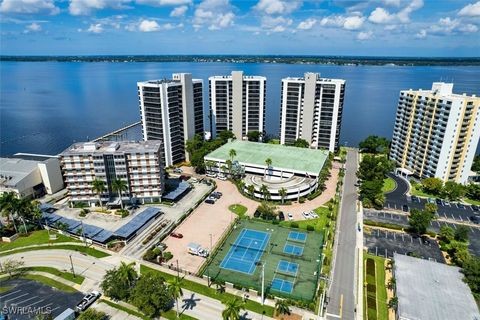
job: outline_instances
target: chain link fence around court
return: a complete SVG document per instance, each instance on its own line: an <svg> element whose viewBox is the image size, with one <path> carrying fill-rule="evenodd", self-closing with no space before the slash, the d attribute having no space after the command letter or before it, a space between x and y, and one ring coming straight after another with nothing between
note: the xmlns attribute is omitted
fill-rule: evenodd
<svg viewBox="0 0 480 320"><path fill-rule="evenodd" d="M265 289L267 294L310 302L314 299L316 289L318 285L321 257L321 251L323 243L323 234L318 232L287 228L269 223L249 220L239 220L211 259L209 265L203 270L203 274L211 277L214 282L227 282L232 283L236 286L261 291L262 274L262 264L265 270ZM245 230L252 230L261 236L264 232L267 243L261 243L257 246L253 239L252 244L248 244L248 238L244 241ZM225 263L231 258L236 259L234 264ZM229 265L233 265L232 270L225 267ZM252 268L245 267L245 263L252 266Z"/></svg>

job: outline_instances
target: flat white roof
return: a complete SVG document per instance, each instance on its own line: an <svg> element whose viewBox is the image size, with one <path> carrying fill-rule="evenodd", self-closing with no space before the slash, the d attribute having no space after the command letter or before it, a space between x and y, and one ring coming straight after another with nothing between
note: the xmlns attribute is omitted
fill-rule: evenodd
<svg viewBox="0 0 480 320"><path fill-rule="evenodd" d="M33 172L38 169L38 163L43 161L26 160L18 158L0 158L0 184L9 187L14 187L22 180Z"/></svg>

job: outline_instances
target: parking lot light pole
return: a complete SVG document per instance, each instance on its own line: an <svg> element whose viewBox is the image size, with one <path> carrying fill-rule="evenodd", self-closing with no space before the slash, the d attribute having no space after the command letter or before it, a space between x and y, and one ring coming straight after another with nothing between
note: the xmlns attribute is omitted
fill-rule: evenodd
<svg viewBox="0 0 480 320"><path fill-rule="evenodd" d="M76 278L74 267L71 253L69 256L71 264L71 270L74 278Z"/></svg>
<svg viewBox="0 0 480 320"><path fill-rule="evenodd" d="M265 263L262 263L262 283L261 302L263 307L264 303L264 291L265 275L264 273L265 269Z"/></svg>

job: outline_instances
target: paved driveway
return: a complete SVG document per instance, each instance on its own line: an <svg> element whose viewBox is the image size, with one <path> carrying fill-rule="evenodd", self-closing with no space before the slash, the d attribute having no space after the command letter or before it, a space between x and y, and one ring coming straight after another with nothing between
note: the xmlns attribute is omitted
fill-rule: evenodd
<svg viewBox="0 0 480 320"><path fill-rule="evenodd" d="M76 305L83 297L83 293L67 293L31 280L23 279L13 279L2 281L2 287L12 287L11 289L1 294L0 299L3 313L9 315L9 319L16 319L21 320L34 318L36 313L42 313L51 314L54 318L68 308L74 309Z"/></svg>

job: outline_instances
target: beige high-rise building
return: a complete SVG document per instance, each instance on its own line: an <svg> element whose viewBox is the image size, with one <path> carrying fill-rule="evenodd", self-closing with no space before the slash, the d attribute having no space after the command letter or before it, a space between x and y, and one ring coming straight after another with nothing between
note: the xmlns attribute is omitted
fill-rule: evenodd
<svg viewBox="0 0 480 320"><path fill-rule="evenodd" d="M120 196L112 187L112 180L124 180L128 188L122 194L121 200L126 204L132 200L144 203L159 201L164 189L164 172L162 160L162 149L160 141L143 141L137 142L123 141L121 142L87 142L74 144L60 154L62 170L67 190L72 202L84 202L90 205L98 205L98 195L92 188L92 182L97 179L104 181L106 190L101 196L102 201L111 203L120 204Z"/></svg>
<svg viewBox="0 0 480 320"><path fill-rule="evenodd" d="M298 139L306 140L311 148L322 148L332 152L336 152L338 148L341 125L345 87L345 80L321 78L319 73L305 73L304 77L290 77L282 79L282 91L280 129L280 140L281 144L292 145Z"/></svg>
<svg viewBox="0 0 480 320"><path fill-rule="evenodd" d="M257 131L263 134L265 130L265 109L266 87L266 78L259 76L245 76L242 71L233 71L231 75L227 76L215 76L209 77L210 115L210 127L214 138L219 132L227 130L233 132L237 139L245 139L249 131Z"/></svg>
<svg viewBox="0 0 480 320"><path fill-rule="evenodd" d="M409 90L401 91L398 104L390 154L390 158L395 161L399 167L421 178L430 177L437 177L444 181L453 181L466 184L480 136L480 98L463 94L453 94L453 83L435 82L430 90Z"/></svg>

